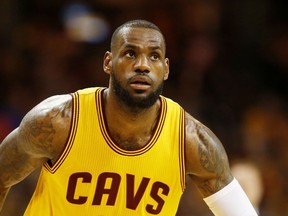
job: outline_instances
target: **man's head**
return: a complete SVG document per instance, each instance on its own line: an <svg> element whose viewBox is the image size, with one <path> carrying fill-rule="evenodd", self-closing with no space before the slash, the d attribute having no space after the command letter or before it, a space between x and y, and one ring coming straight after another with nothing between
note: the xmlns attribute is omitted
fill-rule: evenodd
<svg viewBox="0 0 288 216"><path fill-rule="evenodd" d="M105 72L110 75L109 87L121 102L130 108L143 109L150 107L158 100L160 94L161 94L164 82L168 77L169 71L169 60L165 57L166 47L163 35L157 26L154 24L144 20L133 20L125 23L116 29L111 40L111 51L105 53L103 67Z"/></svg>
<svg viewBox="0 0 288 216"><path fill-rule="evenodd" d="M119 32L124 28L142 28L153 29L157 31L161 34L163 38L165 52L166 50L166 45L164 37L161 31L158 26L157 27L154 23L144 20L130 20L132 21L128 21L121 25L116 29L112 35L111 39L110 48L112 50L115 41Z"/></svg>

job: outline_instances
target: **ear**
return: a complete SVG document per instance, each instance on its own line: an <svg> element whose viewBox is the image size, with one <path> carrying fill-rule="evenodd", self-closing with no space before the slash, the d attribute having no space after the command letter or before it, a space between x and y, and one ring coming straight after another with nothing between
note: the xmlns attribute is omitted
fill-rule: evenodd
<svg viewBox="0 0 288 216"><path fill-rule="evenodd" d="M167 80L169 76L170 69L168 68L170 67L169 64L169 59L167 58L165 58L165 69L164 80Z"/></svg>
<svg viewBox="0 0 288 216"><path fill-rule="evenodd" d="M112 68L112 53L108 51L104 54L103 66L103 70L108 74L111 74Z"/></svg>

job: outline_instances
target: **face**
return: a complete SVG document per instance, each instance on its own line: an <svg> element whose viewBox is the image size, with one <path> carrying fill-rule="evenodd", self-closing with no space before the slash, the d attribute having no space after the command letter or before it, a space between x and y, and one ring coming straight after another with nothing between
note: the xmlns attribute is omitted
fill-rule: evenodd
<svg viewBox="0 0 288 216"><path fill-rule="evenodd" d="M161 94L164 82L168 77L169 71L169 62L167 58L165 58L165 47L162 35L157 31L153 29L141 28L123 28L118 34L112 47L112 52L107 52L104 57L104 71L110 75L110 79L109 88L111 88L117 97L126 105L132 108L147 108L153 105L158 99L160 94Z"/></svg>

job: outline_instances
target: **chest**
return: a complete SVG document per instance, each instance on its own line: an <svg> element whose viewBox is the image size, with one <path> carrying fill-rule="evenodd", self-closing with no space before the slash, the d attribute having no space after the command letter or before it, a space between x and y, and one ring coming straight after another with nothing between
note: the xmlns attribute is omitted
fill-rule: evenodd
<svg viewBox="0 0 288 216"><path fill-rule="evenodd" d="M149 143L153 134L151 133L144 133L138 132L128 133L110 132L109 136L110 135L116 145L124 150L138 150L145 146L145 145Z"/></svg>

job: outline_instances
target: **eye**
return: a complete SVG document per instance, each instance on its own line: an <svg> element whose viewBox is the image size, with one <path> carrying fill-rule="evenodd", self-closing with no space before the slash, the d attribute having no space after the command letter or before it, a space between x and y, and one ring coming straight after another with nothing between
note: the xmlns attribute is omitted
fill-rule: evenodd
<svg viewBox="0 0 288 216"><path fill-rule="evenodd" d="M160 56L159 54L155 53L151 55L151 59L154 60L159 60Z"/></svg>
<svg viewBox="0 0 288 216"><path fill-rule="evenodd" d="M125 51L125 56L129 57L132 58L130 57L135 57L135 52L131 50L130 50L126 52Z"/></svg>

